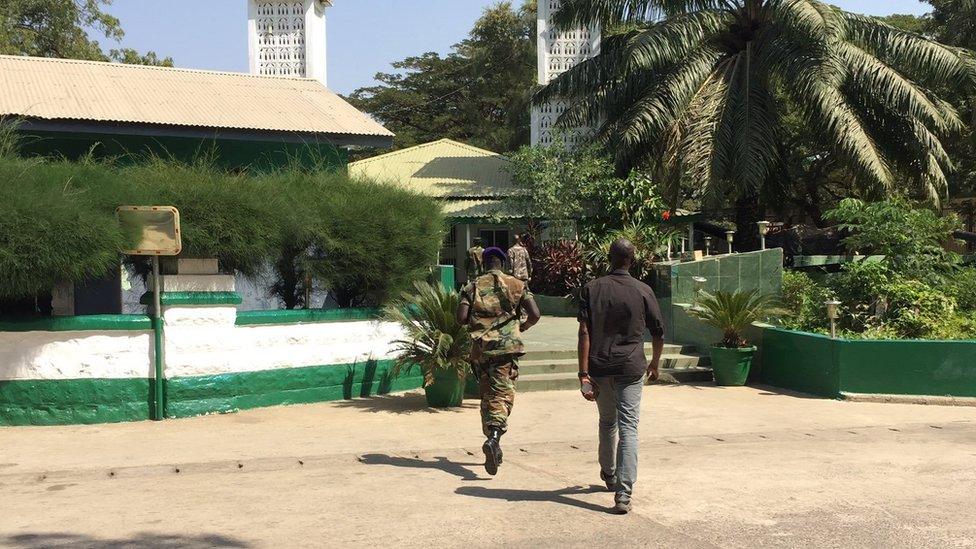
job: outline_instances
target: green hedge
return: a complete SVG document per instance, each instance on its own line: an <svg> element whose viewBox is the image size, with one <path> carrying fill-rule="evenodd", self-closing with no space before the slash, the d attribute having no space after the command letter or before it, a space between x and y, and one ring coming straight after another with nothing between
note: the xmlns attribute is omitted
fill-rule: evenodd
<svg viewBox="0 0 976 549"><path fill-rule="evenodd" d="M444 222L436 201L395 187L353 180L329 170L307 170L296 167L253 176L223 172L204 162L192 165L155 158L123 166L86 159L76 162L59 159L26 159L13 155L8 136L0 135L0 276L0 300L12 301L45 294L59 281L78 282L104 275L120 264L122 249L130 238L121 231L114 216L117 205L175 205L181 212L183 256L217 258L223 271L250 274L272 261L282 265L285 277L297 258L314 255L307 272L335 291L344 306L378 304L425 276L427 267L434 262L441 243Z"/></svg>

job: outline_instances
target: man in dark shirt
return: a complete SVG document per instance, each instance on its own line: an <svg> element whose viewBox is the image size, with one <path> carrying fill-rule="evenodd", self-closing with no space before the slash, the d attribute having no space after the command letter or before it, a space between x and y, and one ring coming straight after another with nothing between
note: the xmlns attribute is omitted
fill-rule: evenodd
<svg viewBox="0 0 976 549"><path fill-rule="evenodd" d="M638 426L644 374L653 382L659 377L659 364L664 344L664 330L659 305L651 288L630 276L629 272L634 260L634 245L624 238L613 242L610 251L612 273L593 281L584 287L580 295L578 358L581 390L585 399L597 402L599 413L599 459L602 478L610 490L615 492L615 511L624 514L630 511L633 487L637 477L638 445ZM652 336L653 357L649 363L644 354L644 330L649 330Z"/></svg>

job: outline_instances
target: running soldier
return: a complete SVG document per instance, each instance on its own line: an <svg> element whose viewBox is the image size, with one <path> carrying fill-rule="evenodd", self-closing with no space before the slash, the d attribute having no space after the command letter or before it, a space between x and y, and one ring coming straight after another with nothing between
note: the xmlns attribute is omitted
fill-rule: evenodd
<svg viewBox="0 0 976 549"><path fill-rule="evenodd" d="M503 457L499 439L507 430L507 421L513 407L515 395L515 382L518 376L518 359L525 352L521 334L537 323L541 317L538 307L524 282L503 272L507 254L499 248L491 247L484 251L483 260L488 272L468 283L463 290L457 316L459 322L466 325L473 341L471 360L473 373L478 377L480 386L482 428L487 439L483 445L486 471L491 475L496 474ZM527 314L524 322L520 320L523 311Z"/></svg>

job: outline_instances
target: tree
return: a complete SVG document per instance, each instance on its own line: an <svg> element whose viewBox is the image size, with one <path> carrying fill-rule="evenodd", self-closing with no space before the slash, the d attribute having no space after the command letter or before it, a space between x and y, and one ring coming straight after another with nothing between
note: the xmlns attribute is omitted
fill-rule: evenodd
<svg viewBox="0 0 976 549"><path fill-rule="evenodd" d="M92 40L86 29L90 29L115 42L125 36L118 19L102 10L112 0L4 0L0 5L0 54L20 55L104 61L112 60L123 63L173 66L172 58L159 59L153 51L142 56L132 49L113 49L106 53L97 40Z"/></svg>
<svg viewBox="0 0 976 549"><path fill-rule="evenodd" d="M447 137L499 152L513 151L529 141L529 98L535 77L535 41L536 25L534 1L528 1L517 10L509 1L487 8L466 39L454 46L453 51L445 56L430 52L393 63L394 72L376 74L378 85L356 89L348 99L358 108L369 113L397 134L395 146L400 148Z"/></svg>
<svg viewBox="0 0 976 549"><path fill-rule="evenodd" d="M937 202L947 191L946 173L954 167L943 146L943 140L964 128L958 113L933 90L976 85L976 63L969 54L869 17L851 14L816 0L565 0L555 19L564 29L601 21L607 30L600 54L561 75L535 97L539 102L562 98L571 104L559 122L565 126L596 125L596 139L615 151L617 162L625 166L646 163L663 173L670 200L681 181L696 183L706 204L714 207L731 198L736 202L737 223L749 225L761 215L760 192L783 172L784 120L797 115L804 136L830 153L867 194L880 195L905 186Z"/></svg>

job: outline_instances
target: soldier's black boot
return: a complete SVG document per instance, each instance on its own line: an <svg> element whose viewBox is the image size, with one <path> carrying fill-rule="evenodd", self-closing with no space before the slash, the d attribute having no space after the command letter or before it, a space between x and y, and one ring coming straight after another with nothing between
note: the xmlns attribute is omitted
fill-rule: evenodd
<svg viewBox="0 0 976 549"><path fill-rule="evenodd" d="M492 476L497 474L498 468L502 460L502 453L500 443L501 434L503 434L501 430L492 426L489 430L489 434L487 439L483 445L483 450L486 459L485 464L485 468L487 473Z"/></svg>

